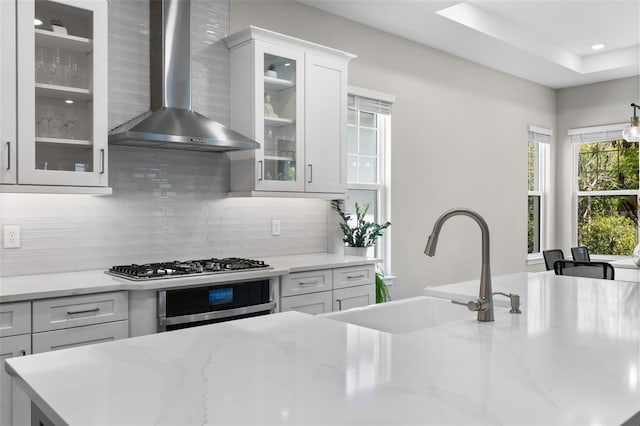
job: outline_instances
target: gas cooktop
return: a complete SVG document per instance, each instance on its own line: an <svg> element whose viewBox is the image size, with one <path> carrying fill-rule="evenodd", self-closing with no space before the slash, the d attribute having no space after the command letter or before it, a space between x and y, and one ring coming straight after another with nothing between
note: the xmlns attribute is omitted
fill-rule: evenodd
<svg viewBox="0 0 640 426"><path fill-rule="evenodd" d="M202 274L211 274L220 273L239 272L251 270L273 269L263 261L257 260L233 257L218 259L214 258L199 260L177 261L144 264L140 265L136 264L116 266L111 267L106 273L131 280L139 281L142 280L174 278Z"/></svg>

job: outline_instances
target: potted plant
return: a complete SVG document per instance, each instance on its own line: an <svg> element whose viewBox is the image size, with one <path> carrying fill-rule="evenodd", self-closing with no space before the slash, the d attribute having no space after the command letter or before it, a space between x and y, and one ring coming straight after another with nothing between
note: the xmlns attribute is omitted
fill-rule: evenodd
<svg viewBox="0 0 640 426"><path fill-rule="evenodd" d="M365 217L370 207L369 203L365 204L362 208L356 201L355 205L356 215L355 220L352 220L352 216L342 208L341 200L332 200L332 206L340 216L341 222L339 225L344 235L343 240L345 244L345 254L352 254L364 256L366 252L366 248L372 246L379 237L383 235L383 230L387 228L392 224L388 221L383 224L365 221ZM352 251L348 248L358 248L359 250Z"/></svg>
<svg viewBox="0 0 640 426"><path fill-rule="evenodd" d="M375 243L378 238L383 235L383 230L389 227L392 224L388 221L383 224L365 221L365 218L370 206L367 202L362 208L358 203L355 203L355 220L352 220L352 216L342 208L342 202L339 200L332 200L332 206L340 217L341 221L339 225L344 235L343 240L345 244L345 254L365 256L367 248ZM376 302L379 303L390 300L388 288L384 280L384 276L381 271L376 271Z"/></svg>

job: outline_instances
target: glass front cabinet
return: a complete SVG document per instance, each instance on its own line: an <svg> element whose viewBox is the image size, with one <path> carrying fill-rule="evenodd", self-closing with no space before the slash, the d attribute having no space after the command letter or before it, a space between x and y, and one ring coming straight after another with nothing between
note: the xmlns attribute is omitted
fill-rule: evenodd
<svg viewBox="0 0 640 426"><path fill-rule="evenodd" d="M107 36L107 0L20 0L14 4L17 29L14 45L17 50L16 76L17 92L17 129L14 141L17 148L17 181L19 186L28 185L71 187L106 187L108 183L107 170ZM12 12L9 8L3 8L2 17ZM3 30L3 52L7 35ZM4 178L3 183L15 183Z"/></svg>
<svg viewBox="0 0 640 426"><path fill-rule="evenodd" d="M346 192L346 162L345 149L346 127L347 65L353 55L255 27L251 27L227 37L226 41L231 51L231 128L259 141L261 149L229 153L231 160L231 193L239 195L279 195L309 193L324 194L333 198ZM317 61L328 71L318 79L315 71ZM310 145L316 139L320 140L316 149Z"/></svg>

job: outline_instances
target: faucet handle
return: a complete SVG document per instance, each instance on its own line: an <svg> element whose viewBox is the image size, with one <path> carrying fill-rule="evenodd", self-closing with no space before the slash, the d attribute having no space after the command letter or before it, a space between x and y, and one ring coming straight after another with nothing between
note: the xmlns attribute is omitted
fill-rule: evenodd
<svg viewBox="0 0 640 426"><path fill-rule="evenodd" d="M467 306L468 310L475 312L482 311L488 308L490 304L489 301L482 299L476 299L471 301L465 301L451 300L452 303L460 305Z"/></svg>
<svg viewBox="0 0 640 426"><path fill-rule="evenodd" d="M493 295L501 295L509 298L510 300L511 308L509 312L512 313L518 313L516 314L522 313L520 309L520 297L518 294L508 293L508 294L500 292L493 292Z"/></svg>

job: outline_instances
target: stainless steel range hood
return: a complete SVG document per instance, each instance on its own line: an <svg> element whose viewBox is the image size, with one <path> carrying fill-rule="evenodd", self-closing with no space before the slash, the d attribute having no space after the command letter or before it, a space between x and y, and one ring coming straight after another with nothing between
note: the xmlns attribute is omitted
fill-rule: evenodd
<svg viewBox="0 0 640 426"><path fill-rule="evenodd" d="M225 151L255 149L260 147L259 143L235 131L192 110L191 99L190 5L190 0L151 0L151 35L151 111L113 129L108 138L110 144L114 144L198 151Z"/></svg>

